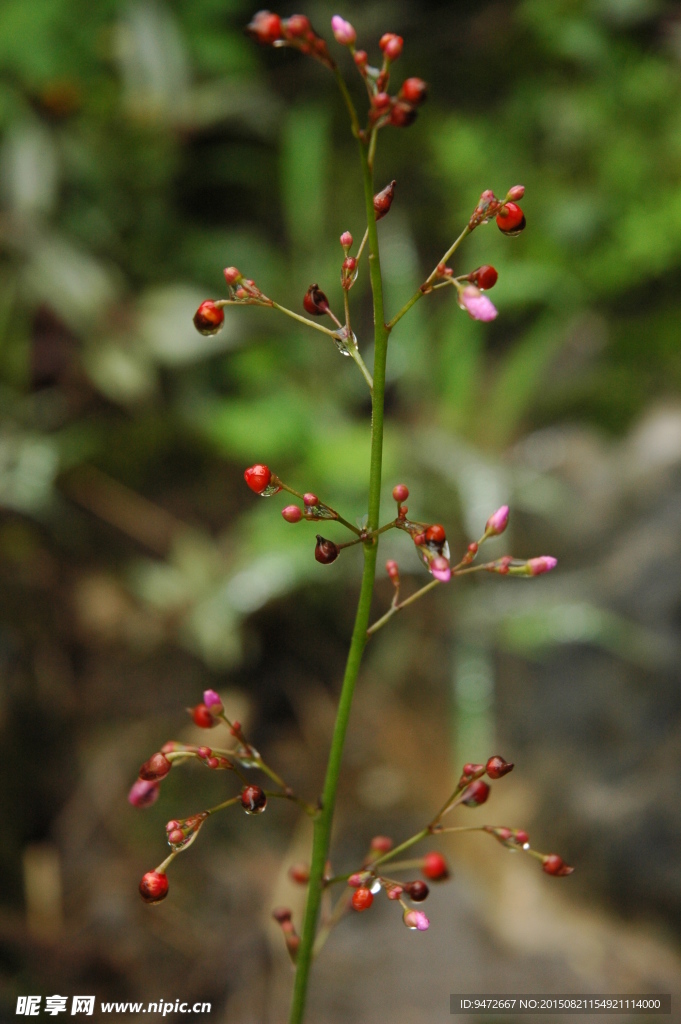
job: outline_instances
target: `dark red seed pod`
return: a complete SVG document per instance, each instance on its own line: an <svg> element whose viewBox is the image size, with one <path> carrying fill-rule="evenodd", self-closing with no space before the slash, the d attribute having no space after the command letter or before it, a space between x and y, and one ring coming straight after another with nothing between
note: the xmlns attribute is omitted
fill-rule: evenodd
<svg viewBox="0 0 681 1024"><path fill-rule="evenodd" d="M244 478L250 489L259 494L266 489L270 482L272 474L268 467L262 464L255 464L244 471Z"/></svg>
<svg viewBox="0 0 681 1024"><path fill-rule="evenodd" d="M494 286L498 279L498 272L492 265L483 265L472 272L469 276L469 280L482 290L488 290Z"/></svg>
<svg viewBox="0 0 681 1024"><path fill-rule="evenodd" d="M424 102L427 97L428 89L428 84L423 80L417 77L412 77L405 80L402 85L399 92L399 98L410 104L417 106Z"/></svg>
<svg viewBox="0 0 681 1024"><path fill-rule="evenodd" d="M508 235L518 235L526 226L526 220L522 210L515 202L507 202L502 207L496 217L496 221L497 225L502 232Z"/></svg>
<svg viewBox="0 0 681 1024"><path fill-rule="evenodd" d="M158 871L150 871L145 874L141 880L139 887L140 896L148 904L155 904L160 902L168 895L169 885L166 874Z"/></svg>
<svg viewBox="0 0 681 1024"><path fill-rule="evenodd" d="M212 728L217 724L217 720L212 714L209 708L204 703L199 703L191 709L192 718L195 724L202 728Z"/></svg>
<svg viewBox="0 0 681 1024"><path fill-rule="evenodd" d="M446 533L444 527L440 524L431 525L426 531L425 535L426 543L443 544L446 539Z"/></svg>
<svg viewBox="0 0 681 1024"><path fill-rule="evenodd" d="M255 14L245 30L249 36L262 45L270 45L282 38L282 24L279 15L273 13L267 10L262 10Z"/></svg>
<svg viewBox="0 0 681 1024"><path fill-rule="evenodd" d="M462 777L468 778L479 777L486 771L485 765L474 763L467 763L463 766L462 773Z"/></svg>
<svg viewBox="0 0 681 1024"><path fill-rule="evenodd" d="M325 315L328 311L329 307L329 303L327 297L319 288L318 284L311 284L303 300L303 305L305 309L310 315L319 316Z"/></svg>
<svg viewBox="0 0 681 1024"><path fill-rule="evenodd" d="M267 802L267 798L265 793L258 785L248 785L243 788L241 795L241 804L247 814L255 815L264 812Z"/></svg>
<svg viewBox="0 0 681 1024"><path fill-rule="evenodd" d="M408 127L415 121L418 111L413 105L399 99L393 106L390 117L390 125L397 127Z"/></svg>
<svg viewBox="0 0 681 1024"><path fill-rule="evenodd" d="M159 752L151 756L141 767L139 773L139 778L146 781L155 781L164 778L170 771L172 766L170 762L163 753Z"/></svg>
<svg viewBox="0 0 681 1024"><path fill-rule="evenodd" d="M389 212L394 198L394 192L396 184L395 179L382 190L374 196L373 203L375 212L376 220L379 220Z"/></svg>
<svg viewBox="0 0 681 1024"><path fill-rule="evenodd" d="M392 494L393 500L399 503L406 501L409 496L409 491L406 485L402 484L397 484L393 489Z"/></svg>
<svg viewBox="0 0 681 1024"><path fill-rule="evenodd" d="M329 564L336 560L339 554L339 550L335 543L330 540L326 539L317 534L316 540L315 555L315 559L322 564Z"/></svg>
<svg viewBox="0 0 681 1024"><path fill-rule="evenodd" d="M488 776L492 779L499 779L513 770L515 764L506 762L503 758L498 755L494 755L487 760L486 769Z"/></svg>
<svg viewBox="0 0 681 1024"><path fill-rule="evenodd" d="M553 854L544 856L542 864L543 870L547 873L554 876L565 876L573 873L574 868L566 864L559 855Z"/></svg>
<svg viewBox="0 0 681 1024"><path fill-rule="evenodd" d="M367 888L361 887L356 889L352 897L352 906L356 911L361 912L371 907L374 898L372 892Z"/></svg>
<svg viewBox="0 0 681 1024"><path fill-rule="evenodd" d="M464 792L462 803L470 807L476 807L486 802L490 792L490 788L488 784L481 780L475 780L469 784Z"/></svg>
<svg viewBox="0 0 681 1024"><path fill-rule="evenodd" d="M441 853L435 851L431 851L424 856L421 870L424 875L432 881L443 881L447 879L450 874L447 862Z"/></svg>
<svg viewBox="0 0 681 1024"><path fill-rule="evenodd" d="M422 902L429 896L429 887L425 882L418 880L404 884L404 889L407 893L412 901L417 902Z"/></svg>
<svg viewBox="0 0 681 1024"><path fill-rule="evenodd" d="M217 334L223 326L224 320L224 310L212 300L205 300L198 308L193 318L193 322L195 327L199 333L205 336L209 336Z"/></svg>

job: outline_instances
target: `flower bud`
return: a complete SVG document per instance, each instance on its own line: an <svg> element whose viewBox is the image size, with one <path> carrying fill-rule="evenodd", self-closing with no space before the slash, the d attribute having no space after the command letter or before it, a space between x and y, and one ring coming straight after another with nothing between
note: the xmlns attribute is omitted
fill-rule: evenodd
<svg viewBox="0 0 681 1024"><path fill-rule="evenodd" d="M447 879L450 874L447 862L441 853L435 851L431 851L424 856L421 869L423 875L431 881L443 881Z"/></svg>
<svg viewBox="0 0 681 1024"><path fill-rule="evenodd" d="M350 875L347 881L347 885L350 887L357 888L363 885L365 880L366 876L364 872L358 872Z"/></svg>
<svg viewBox="0 0 681 1024"><path fill-rule="evenodd" d="M497 317L498 312L492 302L475 285L468 285L460 290L458 296L458 304L463 309L474 319L485 322L491 321Z"/></svg>
<svg viewBox="0 0 681 1024"><path fill-rule="evenodd" d="M207 708L208 707L212 714L217 715L221 714L224 709L221 698L220 697L215 690L207 689L203 694L203 702Z"/></svg>
<svg viewBox="0 0 681 1024"><path fill-rule="evenodd" d="M559 855L554 854L544 855L542 862L543 870L547 873L554 876L565 876L573 873L574 868L566 864Z"/></svg>
<svg viewBox="0 0 681 1024"><path fill-rule="evenodd" d="M490 788L488 784L481 780L475 780L468 785L462 795L462 803L467 806L472 807L476 807L481 805L487 801L490 792Z"/></svg>
<svg viewBox="0 0 681 1024"><path fill-rule="evenodd" d="M339 550L335 543L330 540L326 539L317 534L316 540L315 555L315 559L322 564L329 564L336 560L339 554Z"/></svg>
<svg viewBox="0 0 681 1024"><path fill-rule="evenodd" d="M360 71L363 71L367 64L368 60L368 54L363 50L356 50L353 56L356 65Z"/></svg>
<svg viewBox="0 0 681 1024"><path fill-rule="evenodd" d="M402 885L391 883L386 883L385 888L386 894L389 900L398 900L403 895L404 889Z"/></svg>
<svg viewBox="0 0 681 1024"><path fill-rule="evenodd" d="M340 237L340 243L342 247L346 250L352 246L353 242L353 238L352 234L348 231L344 231Z"/></svg>
<svg viewBox="0 0 681 1024"><path fill-rule="evenodd" d="M382 190L374 196L373 203L377 222L388 213L393 202L396 180L394 180Z"/></svg>
<svg viewBox="0 0 681 1024"><path fill-rule="evenodd" d="M329 303L327 297L319 288L318 284L311 284L303 300L303 305L305 309L310 315L319 316L325 315L328 311L329 307Z"/></svg>
<svg viewBox="0 0 681 1024"><path fill-rule="evenodd" d="M291 866L288 872L290 879L297 884L302 885L306 885L309 880L309 865L300 863Z"/></svg>
<svg viewBox="0 0 681 1024"><path fill-rule="evenodd" d="M548 572L554 569L557 564L557 559L551 556L538 556L527 561L525 568L528 575L534 576Z"/></svg>
<svg viewBox="0 0 681 1024"><path fill-rule="evenodd" d="M372 838L370 845L370 852L382 854L389 852L392 849L394 844L392 839L389 837L381 835L377 835Z"/></svg>
<svg viewBox="0 0 681 1024"><path fill-rule="evenodd" d="M267 802L267 798L265 793L258 785L248 785L243 788L241 795L241 804L247 814L253 815L262 813L265 809Z"/></svg>
<svg viewBox="0 0 681 1024"><path fill-rule="evenodd" d="M357 37L355 29L348 21L337 15L331 18L331 25L334 36L336 40L339 44L349 46L355 43Z"/></svg>
<svg viewBox="0 0 681 1024"><path fill-rule="evenodd" d="M390 118L390 124L395 127L408 127L414 122L417 116L417 109L411 104L409 104L402 100L398 100L392 107Z"/></svg>
<svg viewBox="0 0 681 1024"><path fill-rule="evenodd" d="M503 758L498 755L494 755L487 760L486 767L487 775L494 780L499 779L513 770L514 764L506 762Z"/></svg>
<svg viewBox="0 0 681 1024"><path fill-rule="evenodd" d="M393 500L399 503L405 501L409 496L409 491L406 485L402 484L398 484L393 488L392 493Z"/></svg>
<svg viewBox="0 0 681 1024"><path fill-rule="evenodd" d="M424 102L427 97L428 87L427 83L423 80L416 77L405 79L399 91L399 98L410 104L417 106Z"/></svg>
<svg viewBox="0 0 681 1024"><path fill-rule="evenodd" d="M266 10L263 10L256 13L248 25L245 30L247 34L261 45L271 45L282 38L282 26L280 17L278 15Z"/></svg>
<svg viewBox="0 0 681 1024"><path fill-rule="evenodd" d="M255 464L244 471L244 478L250 489L259 494L261 493L269 486L272 474L268 467L262 464Z"/></svg>
<svg viewBox="0 0 681 1024"><path fill-rule="evenodd" d="M442 556L437 556L430 561L429 570L435 578L442 582L448 582L451 578L451 568L448 560Z"/></svg>
<svg viewBox="0 0 681 1024"><path fill-rule="evenodd" d="M351 902L353 907L356 911L361 912L370 908L373 902L374 897L369 888L359 887L353 894Z"/></svg>
<svg viewBox="0 0 681 1024"><path fill-rule="evenodd" d="M214 300L205 300L198 308L193 318L193 322L196 329L199 333L205 336L212 336L217 334L223 326L224 320L224 312L222 308L216 304Z"/></svg>
<svg viewBox="0 0 681 1024"><path fill-rule="evenodd" d="M422 911L406 910L403 915L403 923L411 930L426 931L429 927L430 921Z"/></svg>
<svg viewBox="0 0 681 1024"><path fill-rule="evenodd" d="M154 780L138 779L131 788L128 795L128 802L133 806L140 808L144 808L152 805L158 798L160 791L159 780Z"/></svg>
<svg viewBox="0 0 681 1024"><path fill-rule="evenodd" d="M393 582L399 582L399 570L397 562L393 560L387 560L386 563L386 572Z"/></svg>
<svg viewBox="0 0 681 1024"><path fill-rule="evenodd" d="M217 723L216 719L209 708L203 703L199 703L191 709L191 715L195 724L201 728L213 728Z"/></svg>
<svg viewBox="0 0 681 1024"><path fill-rule="evenodd" d="M187 818L179 821L175 820L169 821L166 826L166 834L168 843L174 851L179 852L185 849L193 843L196 838L201 827L208 816L208 812L204 811Z"/></svg>
<svg viewBox="0 0 681 1024"><path fill-rule="evenodd" d="M302 512L299 506L293 504L285 507L281 513L283 518L290 523L296 523L300 521L302 517Z"/></svg>
<svg viewBox="0 0 681 1024"><path fill-rule="evenodd" d="M169 884L165 872L151 871L145 874L142 879L139 886L139 891L142 898L147 904L155 904L161 902L168 895Z"/></svg>
<svg viewBox="0 0 681 1024"><path fill-rule="evenodd" d="M155 781L163 779L170 771L172 766L170 762L163 753L159 752L151 756L141 767L139 773L139 779L146 781Z"/></svg>
<svg viewBox="0 0 681 1024"><path fill-rule="evenodd" d="M403 38L393 33L385 33L379 41L379 45L388 60L392 61L398 58L402 52L403 46Z"/></svg>
<svg viewBox="0 0 681 1024"><path fill-rule="evenodd" d="M485 773L486 769L485 765L474 763L467 763L463 766L462 773L462 780L470 780L481 777Z"/></svg>
<svg viewBox="0 0 681 1024"><path fill-rule="evenodd" d="M500 230L505 234L511 236L520 234L526 228L526 219L522 210L515 202L506 202L501 208L496 216L496 223Z"/></svg>
<svg viewBox="0 0 681 1024"><path fill-rule="evenodd" d="M505 199L514 201L519 200L523 198L525 193L525 187L522 185L517 185L510 188Z"/></svg>
<svg viewBox="0 0 681 1024"><path fill-rule="evenodd" d="M307 506L316 506L319 502L318 496L311 492L306 492L303 496L304 504Z"/></svg>
<svg viewBox="0 0 681 1024"><path fill-rule="evenodd" d="M426 883L417 879L416 881L405 883L404 888L410 899L415 902L422 902L429 896L429 889Z"/></svg>
<svg viewBox="0 0 681 1024"><path fill-rule="evenodd" d="M498 509L488 518L485 529L485 536L497 536L502 534L506 529L509 517L509 506L505 505Z"/></svg>
<svg viewBox="0 0 681 1024"><path fill-rule="evenodd" d="M232 266L225 268L223 272L227 285L231 286L241 281L244 278L238 268Z"/></svg>
<svg viewBox="0 0 681 1024"><path fill-rule="evenodd" d="M389 109L392 101L390 95L386 92L378 92L371 97L371 107L378 113L382 113Z"/></svg>
<svg viewBox="0 0 681 1024"><path fill-rule="evenodd" d="M275 921L281 924L291 921L292 915L292 911L288 908L276 908L272 912L272 916Z"/></svg>

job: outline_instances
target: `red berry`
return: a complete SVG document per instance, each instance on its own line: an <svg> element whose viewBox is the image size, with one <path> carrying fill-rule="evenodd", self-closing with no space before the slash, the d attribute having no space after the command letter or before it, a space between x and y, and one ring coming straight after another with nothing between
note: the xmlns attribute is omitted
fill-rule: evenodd
<svg viewBox="0 0 681 1024"><path fill-rule="evenodd" d="M417 110L413 105L399 99L393 106L390 117L390 125L397 127L408 127L414 122L417 116Z"/></svg>
<svg viewBox="0 0 681 1024"><path fill-rule="evenodd" d="M446 539L446 533L443 526L439 524L434 524L427 529L425 533L425 538L427 543L443 544Z"/></svg>
<svg viewBox="0 0 681 1024"><path fill-rule="evenodd" d="M566 864L559 855L553 854L544 856L542 866L544 871L549 874L555 876L565 876L573 873L574 868Z"/></svg>
<svg viewBox="0 0 681 1024"><path fill-rule="evenodd" d="M399 97L410 104L419 105L427 99L428 85L424 80L416 77L412 77L404 81L399 92Z"/></svg>
<svg viewBox="0 0 681 1024"><path fill-rule="evenodd" d="M224 269L223 273L227 284L231 286L242 279L242 273L235 267L231 266Z"/></svg>
<svg viewBox="0 0 681 1024"><path fill-rule="evenodd" d="M470 807L476 807L486 802L488 798L490 790L490 786L481 780L475 780L469 784L463 794L464 798L462 801L463 804Z"/></svg>
<svg viewBox="0 0 681 1024"><path fill-rule="evenodd" d="M506 762L502 757L496 755L489 758L486 764L486 769L488 776L492 779L498 779L511 772L515 764Z"/></svg>
<svg viewBox="0 0 681 1024"><path fill-rule="evenodd" d="M393 33L386 33L380 38L379 46L389 60L394 60L398 58L402 52L403 46L403 38Z"/></svg>
<svg viewBox="0 0 681 1024"><path fill-rule="evenodd" d="M429 894L429 889L426 883L419 880L408 883L405 883L404 888L412 901L417 902L425 901Z"/></svg>
<svg viewBox="0 0 681 1024"><path fill-rule="evenodd" d="M206 763L209 768L213 769L217 769L220 763L219 759L213 756L206 759Z"/></svg>
<svg viewBox="0 0 681 1024"><path fill-rule="evenodd" d="M282 26L280 16L266 10L263 10L256 13L246 28L246 33L252 38L262 45L271 45L278 40L282 38Z"/></svg>
<svg viewBox="0 0 681 1024"><path fill-rule="evenodd" d="M442 881L448 879L450 872L446 860L439 852L432 851L424 856L421 872L432 881Z"/></svg>
<svg viewBox="0 0 681 1024"><path fill-rule="evenodd" d="M389 94L385 92L379 92L372 96L371 100L371 104L374 109L379 112L387 110L391 104L391 98Z"/></svg>
<svg viewBox="0 0 681 1024"><path fill-rule="evenodd" d="M360 887L353 893L352 900L352 905L355 910L360 912L370 908L373 902L374 897L368 888Z"/></svg>
<svg viewBox="0 0 681 1024"><path fill-rule="evenodd" d="M142 879L139 886L139 891L142 898L147 904L155 904L160 902L168 895L169 884L166 874L156 871L150 871L145 874Z"/></svg>
<svg viewBox="0 0 681 1024"><path fill-rule="evenodd" d="M515 235L520 233L526 227L526 220L522 210L515 202L506 202L495 218L497 225L502 232L509 235Z"/></svg>
<svg viewBox="0 0 681 1024"><path fill-rule="evenodd" d="M307 506L316 506L319 502L318 496L310 492L306 492L303 497L304 503Z"/></svg>
<svg viewBox="0 0 681 1024"><path fill-rule="evenodd" d="M262 464L255 464L244 471L244 478L250 489L259 494L266 489L270 482L272 474L268 467Z"/></svg>
<svg viewBox="0 0 681 1024"><path fill-rule="evenodd" d="M406 501L409 496L409 491L406 485L402 484L399 484L394 487L392 492L392 496L395 501L399 503Z"/></svg>
<svg viewBox="0 0 681 1024"><path fill-rule="evenodd" d="M198 308L194 316L193 321L194 325L198 332L206 336L216 335L220 330L224 322L224 311L212 300L205 300Z"/></svg>
<svg viewBox="0 0 681 1024"><path fill-rule="evenodd" d="M300 38L305 38L312 30L310 20L304 15L291 15L283 24L283 29L287 37Z"/></svg>
<svg viewBox="0 0 681 1024"><path fill-rule="evenodd" d="M296 523L300 521L302 517L302 510L296 505L290 505L282 509L282 516L288 523Z"/></svg>
<svg viewBox="0 0 681 1024"><path fill-rule="evenodd" d="M523 845L529 842L529 835L523 830L515 830L515 841L519 844Z"/></svg>
<svg viewBox="0 0 681 1024"><path fill-rule="evenodd" d="M337 559L339 552L338 547L330 540L326 539L317 534L316 540L315 555L315 559L322 564L329 564Z"/></svg>
<svg viewBox="0 0 681 1024"><path fill-rule="evenodd" d="M378 220L385 216L390 210L394 197L394 192L397 180L393 180L382 190L374 196L373 203L376 219Z"/></svg>
<svg viewBox="0 0 681 1024"><path fill-rule="evenodd" d="M469 280L483 290L488 290L494 286L498 279L498 272L493 266L487 265L483 265L469 275Z"/></svg>
<svg viewBox="0 0 681 1024"><path fill-rule="evenodd" d="M267 799L265 792L258 785L248 785L243 788L241 795L241 803L246 813L253 815L261 813L265 810Z"/></svg>
<svg viewBox="0 0 681 1024"><path fill-rule="evenodd" d="M157 752L141 766L139 773L139 778L146 781L155 781L163 778L170 772L172 765L162 752Z"/></svg>
<svg viewBox="0 0 681 1024"><path fill-rule="evenodd" d="M319 316L325 315L329 308L329 303L327 297L319 288L318 284L311 284L303 299L303 305L305 309L310 315Z"/></svg>
<svg viewBox="0 0 681 1024"><path fill-rule="evenodd" d="M217 723L215 718L205 704L199 703L191 709L191 713L194 723L201 728L213 728Z"/></svg>

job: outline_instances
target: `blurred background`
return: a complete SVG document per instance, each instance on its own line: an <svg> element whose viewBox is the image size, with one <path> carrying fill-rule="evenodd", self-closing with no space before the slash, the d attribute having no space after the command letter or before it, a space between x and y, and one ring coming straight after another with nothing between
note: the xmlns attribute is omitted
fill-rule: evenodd
<svg viewBox="0 0 681 1024"><path fill-rule="evenodd" d="M291 972L269 910L287 903L299 919L303 893L286 880L287 865L306 858L310 834L291 806L271 806L262 818L225 812L172 867L170 899L152 910L138 900L137 880L165 857L164 822L207 807L235 791L235 780L191 765L171 774L156 805L143 812L125 802L139 765L168 738L206 742L184 711L214 687L266 757L309 800L319 792L358 586L356 550L324 568L313 560L314 527L281 520L282 496L261 503L243 484L243 467L262 460L300 491L313 490L353 521L365 512L369 408L362 376L324 339L265 309L231 310L217 338L198 336L190 320L201 299L225 295L222 268L233 263L270 295L298 311L313 280L340 306L340 231L363 235L363 202L355 149L331 75L295 52L261 50L242 35L253 9L240 0L99 0L4 0L0 10L0 1000L12 1020L18 994L97 994L98 998L210 1000L214 1022L273 1024L285 1019ZM681 12L666 0L532 0L468 3L385 0L342 7L374 61L381 33L396 30L407 40L393 80L417 74L431 83L430 99L412 128L381 133L376 185L397 179L396 202L380 228L389 311L396 312L460 231L483 189L526 184L527 231L508 240L491 223L468 240L453 264L459 274L489 262L499 269L494 324L472 322L446 292L420 302L391 341L384 492L405 481L415 518L445 523L453 553L462 552L496 506L511 504L511 526L490 553L558 556L559 571L535 580L472 577L439 589L377 635L368 649L352 719L339 805L333 867L350 871L377 832L403 839L422 826L449 791L462 763L500 753L517 764L482 809L458 811L458 822L524 826L538 849L558 852L578 869L570 879L549 879L531 858L512 856L484 834L441 843L455 876L430 894L428 935L409 933L386 900L341 925L321 957L311 993L311 1018L319 1023L446 1021L450 992L678 992L681 975L681 691L681 344ZM407 538L387 535L380 559L398 558L406 592L426 579ZM355 331L370 366L371 308L364 274L353 291ZM335 7L314 1L302 9L325 36ZM388 607L392 588L381 572L374 615ZM357 100L362 84L341 52Z"/></svg>

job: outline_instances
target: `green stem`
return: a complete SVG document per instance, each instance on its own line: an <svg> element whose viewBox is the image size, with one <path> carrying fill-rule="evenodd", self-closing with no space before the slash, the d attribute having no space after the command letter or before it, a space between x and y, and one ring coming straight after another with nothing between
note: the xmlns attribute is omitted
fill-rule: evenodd
<svg viewBox="0 0 681 1024"><path fill-rule="evenodd" d="M372 635L386 624L396 613L414 602L436 587L441 582L436 579L430 582L403 601L399 603L393 603L388 611L367 630L368 637Z"/></svg>
<svg viewBox="0 0 681 1024"><path fill-rule="evenodd" d="M471 229L468 224L443 256L441 260L428 277L425 282L392 319L388 325L390 331L396 324L409 310L417 301L434 289L426 286L431 285L437 274L437 267L441 264L445 264L464 239L470 233Z"/></svg>
<svg viewBox="0 0 681 1024"><path fill-rule="evenodd" d="M329 755L320 811L314 822L313 845L306 908L297 960L296 976L289 1020L290 1024L303 1024L309 979L322 894L324 870L328 857L337 791L345 739L355 687L366 642L378 550L378 540L373 538L364 545L364 565L360 593ZM373 298L375 355L374 360L368 519L367 527L371 532L378 529L380 506L384 416L385 374L389 332L385 320L378 240L373 202L373 179L364 144L360 142L368 230L370 278ZM352 115L354 111L342 79L338 76L341 88Z"/></svg>

